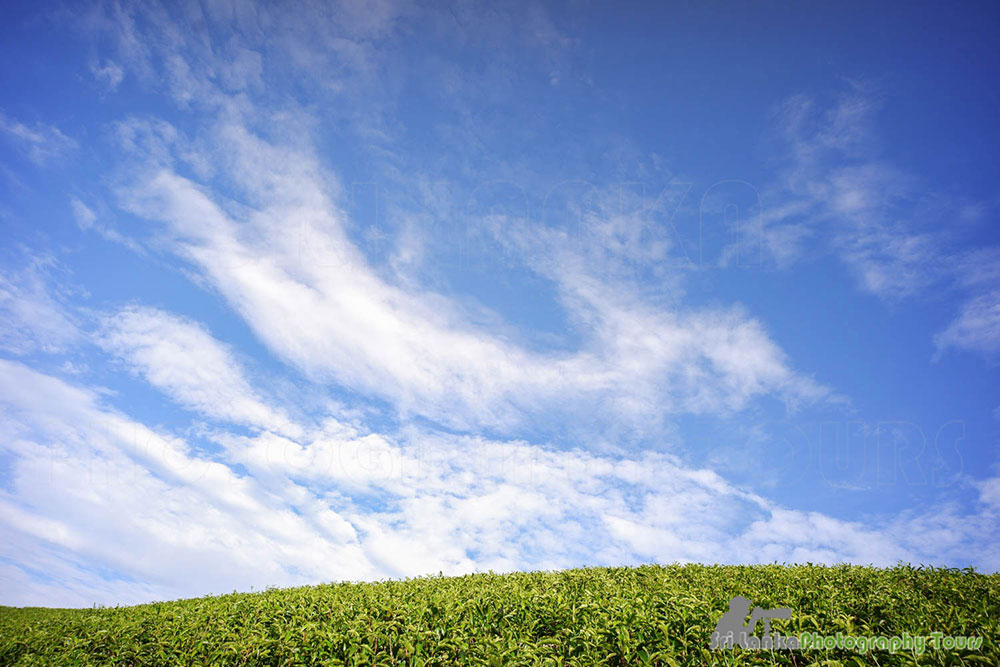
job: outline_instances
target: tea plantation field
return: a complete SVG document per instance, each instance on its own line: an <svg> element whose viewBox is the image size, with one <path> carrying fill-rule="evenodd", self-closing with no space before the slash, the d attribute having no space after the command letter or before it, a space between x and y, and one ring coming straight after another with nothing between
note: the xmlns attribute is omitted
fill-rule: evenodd
<svg viewBox="0 0 1000 667"><path fill-rule="evenodd" d="M377 583L339 584L218 596L128 607L76 610L0 608L0 665L166 665L170 664L295 665L796 665L1000 665L1000 575L943 569L794 566L727 566L675 565L425 578ZM773 621L772 628L785 636L814 631L824 635L927 635L982 636L980 650L860 653L844 649L791 651L707 650L716 622L734 595L742 595L764 608L791 607L792 619Z"/></svg>

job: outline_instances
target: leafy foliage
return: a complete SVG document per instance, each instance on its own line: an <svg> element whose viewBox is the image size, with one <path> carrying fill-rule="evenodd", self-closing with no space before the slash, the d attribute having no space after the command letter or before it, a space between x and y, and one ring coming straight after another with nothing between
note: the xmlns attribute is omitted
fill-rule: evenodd
<svg viewBox="0 0 1000 667"><path fill-rule="evenodd" d="M983 575L970 570L900 567L885 569L854 566L731 566L673 565L423 578L375 583L335 584L123 607L74 610L0 607L0 665L152 665L175 664L292 665L748 665L1000 665L1000 575ZM823 635L928 635L932 632L984 637L981 651L948 652L928 650L922 655L877 651L861 655L848 651L708 651L708 640L729 599L739 593L763 607L791 606L792 620L774 622L773 628L785 635L815 630Z"/></svg>

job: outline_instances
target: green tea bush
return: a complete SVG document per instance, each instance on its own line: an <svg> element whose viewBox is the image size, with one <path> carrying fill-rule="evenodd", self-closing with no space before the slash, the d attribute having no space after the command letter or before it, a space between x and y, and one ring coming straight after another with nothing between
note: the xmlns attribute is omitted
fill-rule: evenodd
<svg viewBox="0 0 1000 667"><path fill-rule="evenodd" d="M970 570L900 567L885 569L854 566L728 566L674 565L422 578L403 581L334 584L122 607L75 610L0 607L0 665L576 665L956 665L1000 665L1000 575L984 575ZM772 627L786 636L815 631L823 635L928 635L933 632L984 638L980 650L858 653L846 650L798 651L708 650L708 642L718 619L734 595L743 595L764 608L792 607L792 619L775 621Z"/></svg>

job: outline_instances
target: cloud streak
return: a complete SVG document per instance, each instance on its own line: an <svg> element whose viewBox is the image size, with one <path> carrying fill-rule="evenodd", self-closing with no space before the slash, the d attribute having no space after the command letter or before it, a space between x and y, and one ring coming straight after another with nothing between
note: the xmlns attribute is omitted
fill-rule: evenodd
<svg viewBox="0 0 1000 667"><path fill-rule="evenodd" d="M287 415L271 407L251 387L230 349L214 338L199 324L155 308L129 307L105 318L99 336L101 345L146 379L150 384L170 396L182 406L213 418L294 436L301 433L301 429L290 421Z"/></svg>
<svg viewBox="0 0 1000 667"><path fill-rule="evenodd" d="M78 143L72 138L65 135L59 128L42 122L38 122L30 126L0 111L0 133L15 145L31 162L40 167L45 167L64 158L78 147Z"/></svg>
<svg viewBox="0 0 1000 667"><path fill-rule="evenodd" d="M962 295L965 301L954 320L933 337L939 353L946 348L961 348L993 358L1000 341L1000 329L996 327L997 279L991 267L996 263L997 246L970 250L961 235L982 217L982 206L929 189L914 175L877 156L873 150L873 118L879 106L877 92L862 83L852 82L833 104L825 107L809 96L792 96L780 108L777 118L791 155L784 174L772 195L781 203L766 216L764 237L770 256L785 267L805 254L808 244L825 244L850 270L861 289L892 302L918 298L933 290Z"/></svg>
<svg viewBox="0 0 1000 667"><path fill-rule="evenodd" d="M242 190L255 193L255 203L233 216L201 185L170 170L149 164L147 177L123 189L123 204L132 214L162 222L169 248L192 264L221 293L268 347L314 380L332 380L352 389L393 402L402 414L420 414L462 429L478 423L509 429L524 415L577 402L590 411L607 405L641 407L632 416L655 420L656 413L728 411L743 408L751 398L772 391L784 392L789 399L816 400L825 390L789 369L784 356L758 323L738 310L673 313L630 302L629 296L610 292L580 268L579 258L559 257L566 267L557 278L577 319L588 319L589 333L581 349L544 354L511 342L472 322L460 307L436 293L393 285L380 276L348 238L343 213L333 204L324 185L331 180L311 155L272 145L240 126L226 125L215 135L219 153L226 155L227 175Z"/></svg>

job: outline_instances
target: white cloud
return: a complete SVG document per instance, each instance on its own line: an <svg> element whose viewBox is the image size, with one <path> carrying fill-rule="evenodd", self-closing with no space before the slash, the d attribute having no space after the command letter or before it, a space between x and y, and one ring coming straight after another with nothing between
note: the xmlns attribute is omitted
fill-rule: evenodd
<svg viewBox="0 0 1000 667"><path fill-rule="evenodd" d="M782 105L778 118L790 149L790 162L770 200L781 202L766 216L765 237L769 248L782 265L791 262L790 252L804 252L805 245L789 246L788 239L808 238L824 244L847 265L863 290L891 299L911 297L948 277L948 236L940 231L940 221L954 216L961 203L927 192L915 177L879 158L871 147L876 145L871 119L878 106L876 92L854 81L848 91L827 107L806 96L794 96Z"/></svg>
<svg viewBox="0 0 1000 667"><path fill-rule="evenodd" d="M424 574L671 561L756 562L860 562L887 565L898 560L998 567L991 544L999 523L990 480L981 485L982 510L963 514L951 505L864 525L782 508L732 486L711 471L686 468L672 455L648 452L625 457L408 429L393 436L365 433L331 418L296 441L270 433L245 436L215 432L225 464L168 434L156 432L106 407L93 391L70 385L16 363L0 360L0 436L12 463L9 490L0 492L0 554L8 558L4 604L59 604L124 603L271 586ZM59 591L40 583L31 564L64 583ZM253 476L240 476L229 465L240 464Z"/></svg>
<svg viewBox="0 0 1000 667"><path fill-rule="evenodd" d="M102 64L92 63L90 68L92 73L97 80L101 82L111 91L115 91L123 80L125 75L124 70L119 64L112 60L104 60Z"/></svg>
<svg viewBox="0 0 1000 667"><path fill-rule="evenodd" d="M990 359L995 360L1000 349L1000 247L986 247L969 252L955 261L953 270L956 280L965 288L969 295L961 306L955 319L936 335L934 340L938 350L938 357L947 348L960 348L979 353Z"/></svg>
<svg viewBox="0 0 1000 667"><path fill-rule="evenodd" d="M808 252L821 242L847 265L862 289L888 299L899 300L925 294L932 289L955 296L962 304L956 318L934 337L938 358L946 348L963 348L993 358L1000 347L998 248L990 247L970 249L962 234L984 217L984 205L929 190L916 176L878 158L872 147L878 144L872 128L872 115L878 107L876 93L854 82L851 90L825 109L813 99L798 95L786 101L778 115L791 150L790 162L771 198L781 203L765 215L765 246L779 265L786 266Z"/></svg>
<svg viewBox="0 0 1000 667"><path fill-rule="evenodd" d="M99 343L124 360L154 386L171 396L181 405L212 417L295 436L302 432L284 413L267 405L251 387L241 367L228 347L217 341L202 325L155 308L130 307L104 319Z"/></svg>
<svg viewBox="0 0 1000 667"><path fill-rule="evenodd" d="M979 483L980 496L980 500L987 506L1000 513L1000 477L993 477L985 480Z"/></svg>
<svg viewBox="0 0 1000 667"><path fill-rule="evenodd" d="M1000 350L1000 290L995 290L976 296L963 304L957 317L942 331L934 339L939 351L951 347L962 348L995 357Z"/></svg>
<svg viewBox="0 0 1000 667"><path fill-rule="evenodd" d="M36 123L31 127L0 112L0 132L16 145L33 162L39 166L45 166L53 161L59 160L65 157L77 147L77 142L64 134L56 127L42 123Z"/></svg>
<svg viewBox="0 0 1000 667"><path fill-rule="evenodd" d="M132 214L162 222L164 234L149 240L192 262L199 280L221 293L271 351L315 380L328 381L388 401L403 415L421 414L456 427L516 428L527 415L556 411L601 422L603 416L641 426L661 422L665 413L740 410L756 397L773 392L790 401L817 399L825 393L817 384L796 374L760 324L738 309L689 312L654 309L632 299L628 289L601 290L599 285L574 285L596 278L591 270L559 278L571 319L597 318L600 329L575 350L541 354L520 342L521 334L497 318L485 325L463 305L412 283L394 283L351 243L338 185L309 145L308 129L317 121L292 108L295 123L277 123L249 98L273 69L295 62L313 76L323 72L365 78L379 58L370 42L390 34L407 7L387 3L361 11L347 4L290 13L252 6L192 8L195 15L179 18L169 6L127 4L109 9L98 23L118 36L119 60L147 79L165 78L177 103L207 111L212 120L193 141L163 121L130 119L117 127L123 150L132 157L119 201ZM668 242L645 243L636 226L621 216L605 216L591 223L614 257L645 265L665 252ZM573 41L560 33L543 12L531 12L531 41L557 62ZM240 37L222 45L211 39L211 27ZM267 138L248 128L269 127ZM267 43L268 62L258 61ZM330 39L331 30L346 40Z"/></svg>
<svg viewBox="0 0 1000 667"><path fill-rule="evenodd" d="M94 224L97 219L96 214L91 209L78 199L74 197L70 201L71 206L75 219L82 230L90 229Z"/></svg>
<svg viewBox="0 0 1000 667"><path fill-rule="evenodd" d="M348 387L391 400L403 414L419 413L463 428L473 423L510 427L525 414L547 410L633 406L629 416L659 419L665 412L739 410L752 398L775 390L791 399L815 399L824 393L818 386L795 374L759 324L738 310L677 313L643 306L626 293L608 291L585 271L560 278L567 292L566 303L577 318L595 318L594 334L579 351L544 354L532 351L477 323L459 306L429 291L395 286L382 278L347 238L344 217L331 200L327 185L331 180L310 153L270 144L238 125L222 125L216 134L211 159L240 191L251 197L252 208L228 211L212 191L164 167L159 151L141 180L122 190L122 204L132 213L164 223L170 248L186 259L231 303L268 347L314 379L331 379Z"/></svg>
<svg viewBox="0 0 1000 667"><path fill-rule="evenodd" d="M4 553L30 578L32 563L41 555L42 571L54 574L76 568L86 584L78 589L71 578L58 596L44 599L45 589L25 588L21 599L4 599L15 604L116 603L216 592L344 578L373 576L349 531L331 532L328 527L344 524L328 506L318 501L295 508L261 490L258 484L197 453L183 442L160 434L100 406L93 392L74 388L15 363L0 361L0 397L5 413L3 431L4 449L16 457L11 491L0 493ZM115 573L102 586L100 571ZM60 567L44 566L54 559Z"/></svg>
<svg viewBox="0 0 1000 667"><path fill-rule="evenodd" d="M93 74L113 91L128 74L134 74L139 81L150 87L162 88L181 106L222 107L235 102L231 95L263 88L268 74L262 54L267 52L271 61L283 64L296 77L307 77L327 91L342 91L348 82L361 86L372 80L380 54L375 42L391 32L400 16L407 11L407 3L396 2L276 3L190 3L181 8L172 3L123 1L81 13L78 22L86 31L110 36L115 46L115 57L90 66ZM227 42L213 38L220 34L233 35Z"/></svg>
<svg viewBox="0 0 1000 667"><path fill-rule="evenodd" d="M12 267L0 268L0 347L11 353L21 355L36 351L52 353L61 351L79 338L79 332L75 323L60 302L62 292L54 286L50 273L60 269L51 258L31 257L17 271Z"/></svg>
<svg viewBox="0 0 1000 667"><path fill-rule="evenodd" d="M145 254L144 248L130 238L123 235L116 229L105 221L90 207L75 197L70 197L70 208L79 228L85 232L92 231L110 241L123 245L138 254Z"/></svg>

